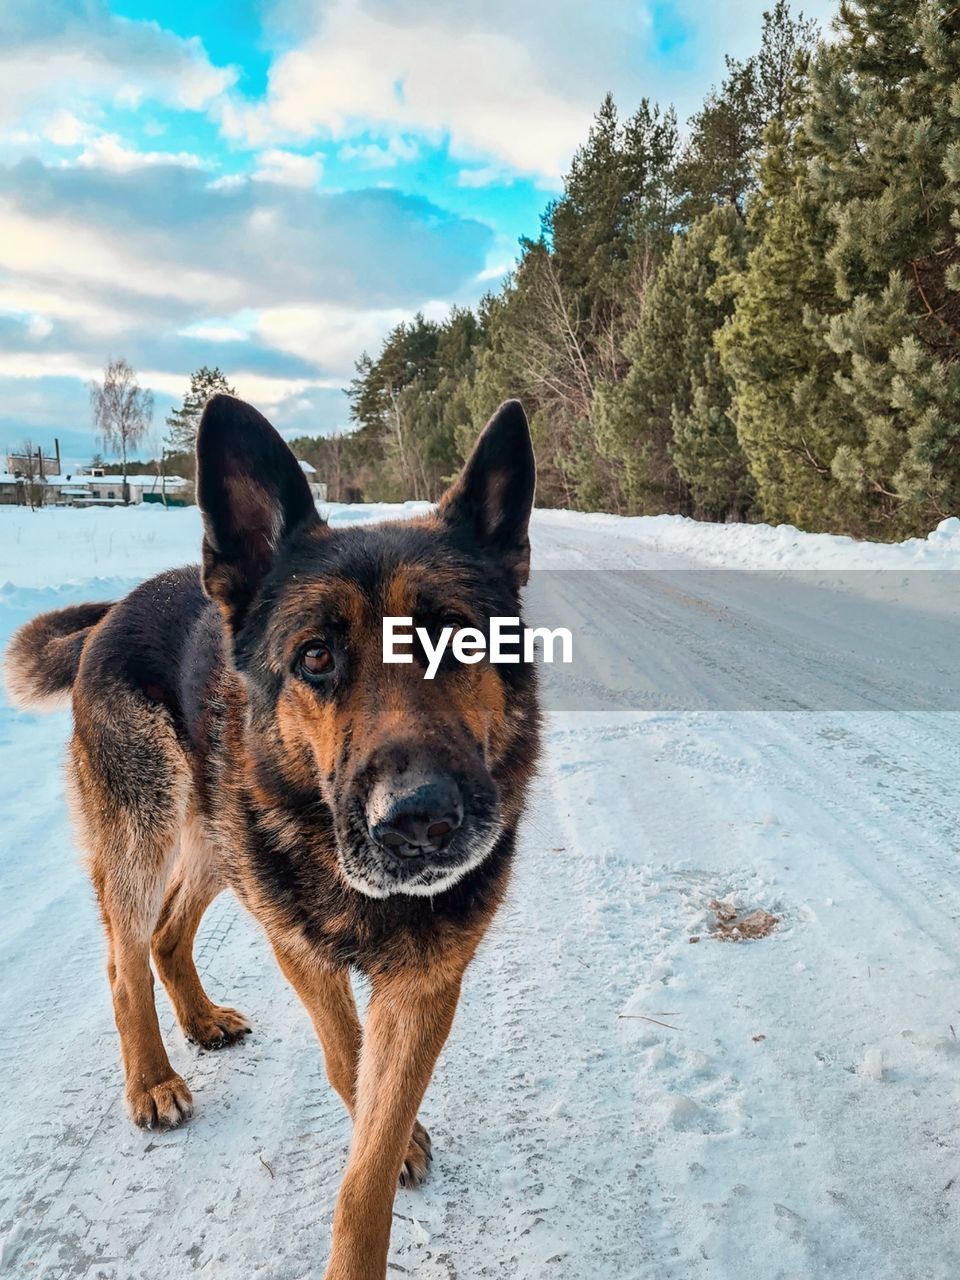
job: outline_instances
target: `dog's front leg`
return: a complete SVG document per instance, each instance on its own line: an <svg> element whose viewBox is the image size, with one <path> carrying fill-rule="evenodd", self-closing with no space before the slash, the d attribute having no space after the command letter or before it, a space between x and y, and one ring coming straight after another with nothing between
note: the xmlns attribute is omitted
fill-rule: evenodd
<svg viewBox="0 0 960 1280"><path fill-rule="evenodd" d="M402 969L375 977L363 1035L356 1095L354 1132L348 1163L334 1215L332 1251L325 1280L385 1280L394 1195L418 1109L454 1017L463 971L458 965L456 972L441 979L427 970Z"/></svg>
<svg viewBox="0 0 960 1280"><path fill-rule="evenodd" d="M328 1078L343 1100L349 1112L353 1116L361 1037L361 1029L348 973L327 968L308 952L290 945L289 941L276 937L272 941L277 959L283 973L294 988L308 1011L322 1045Z"/></svg>

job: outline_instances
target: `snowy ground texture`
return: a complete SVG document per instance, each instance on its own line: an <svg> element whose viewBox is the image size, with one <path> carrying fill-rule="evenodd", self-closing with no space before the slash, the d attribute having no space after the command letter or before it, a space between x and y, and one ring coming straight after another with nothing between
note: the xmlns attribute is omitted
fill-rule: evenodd
<svg viewBox="0 0 960 1280"><path fill-rule="evenodd" d="M677 587L677 572L705 565L771 569L920 571L960 569L960 520L947 521L929 538L891 548L761 528L538 512L532 529L539 568L638 569L604 597L602 577L561 575L571 630L591 629L595 663L630 648L639 667L655 673L669 657L675 685L694 650L697 696L737 663L793 694L793 711L670 708L554 713L510 898L470 972L457 1022L423 1109L438 1160L426 1186L397 1196L389 1274L433 1279L702 1280L954 1280L960 1273L960 720L943 688L944 619L937 609L864 599L857 680L869 691L866 710L832 710L828 696L805 704L800 683L820 664L839 685L831 625L771 607L770 574L738 579L734 600L718 605L724 574L706 595ZM20 714L0 704L0 1054L5 1102L0 1115L0 1272L19 1277L84 1280L302 1280L322 1274L333 1204L348 1143L348 1120L328 1087L307 1018L276 970L257 928L226 895L211 908L198 939L198 965L212 994L251 1015L256 1033L232 1051L207 1055L186 1044L159 992L170 1056L194 1089L196 1116L181 1132L143 1135L126 1120L97 913L69 834L59 770L69 717ZM113 597L156 571L197 558L199 519L195 510L0 512L0 643L32 613L85 598ZM729 943L710 937L714 899L778 915L780 926L761 941ZM910 637L909 697L890 675L904 660L904 636ZM369 518L370 509L341 508L335 521ZM883 677L864 684L870 662Z"/></svg>

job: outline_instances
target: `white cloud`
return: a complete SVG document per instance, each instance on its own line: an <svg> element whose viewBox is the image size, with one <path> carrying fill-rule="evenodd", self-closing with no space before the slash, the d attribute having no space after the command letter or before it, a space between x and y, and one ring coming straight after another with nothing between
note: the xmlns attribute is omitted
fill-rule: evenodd
<svg viewBox="0 0 960 1280"><path fill-rule="evenodd" d="M58 147L68 149L83 148L75 158L64 162L86 168L94 168L119 173L161 165L175 165L179 167L200 168L204 163L199 156L186 151L170 152L143 150L129 146L117 133L104 131L90 122L65 109L59 109L42 124L38 134L25 135L22 144L34 148L41 139ZM15 133L8 132L2 136L9 142L15 140ZM144 129L156 136L157 130Z"/></svg>
<svg viewBox="0 0 960 1280"><path fill-rule="evenodd" d="M250 330L228 324L206 323L200 323L188 327L179 331L181 336L212 342L238 342L247 340L250 335Z"/></svg>
<svg viewBox="0 0 960 1280"><path fill-rule="evenodd" d="M213 323L191 326L182 332L190 336L227 340L253 339L264 346L322 367L329 373L329 380L322 385L340 386L353 375L355 362L363 350L375 352L390 329L413 318L414 308L354 308L332 304L267 307L257 312L247 311L219 318ZM434 299L419 308L428 319L443 320L449 314L450 305L447 301Z"/></svg>
<svg viewBox="0 0 960 1280"><path fill-rule="evenodd" d="M501 167L488 165L475 168L466 168L459 171L457 175L457 185L463 188L481 188L497 184L503 184L509 182L509 177L505 175Z"/></svg>
<svg viewBox="0 0 960 1280"><path fill-rule="evenodd" d="M323 171L323 153L307 155L280 149L269 149L259 154L257 167L253 175L255 180L271 182L290 186L308 188L313 187L318 183Z"/></svg>
<svg viewBox="0 0 960 1280"><path fill-rule="evenodd" d="M130 318L124 310L106 301L95 301L86 296L83 290L77 289L75 279L66 278L38 281L11 271L6 279L0 278L0 312L15 313L34 316L37 322L65 321L79 325L96 340L108 341L129 331Z"/></svg>
<svg viewBox="0 0 960 1280"><path fill-rule="evenodd" d="M192 111L204 110L238 79L234 69L213 66L198 38L184 39L154 23L121 18L111 13L104 0L88 0L80 6L60 0L34 6L0 5L0 127L14 124L39 107L48 112L53 105L70 115L78 102L137 106L149 100ZM69 127L63 119L62 137Z"/></svg>
<svg viewBox="0 0 960 1280"><path fill-rule="evenodd" d="M361 309L416 305L419 299L440 296L459 298L482 265L492 238L488 226L443 211L424 200L386 191L322 192L244 181L211 189L208 173L161 154L130 152L111 138L82 164L14 167L0 171L0 290L15 284L24 295L20 310L47 314L29 295L44 294L71 308L77 301L165 320L177 329L242 310L316 302Z"/></svg>
<svg viewBox="0 0 960 1280"><path fill-rule="evenodd" d="M338 158L345 163L356 163L366 169L378 169L395 167L399 163L411 162L420 156L420 146L415 140L398 136L390 137L385 143L347 143L339 149Z"/></svg>
<svg viewBox="0 0 960 1280"><path fill-rule="evenodd" d="M500 281L510 272L514 269L514 263L511 261L499 261L485 268L474 278L479 282L485 283L493 281Z"/></svg>
<svg viewBox="0 0 960 1280"><path fill-rule="evenodd" d="M53 325L51 320L46 316L35 314L28 318L26 328L32 338L42 339L48 336L53 330Z"/></svg>
<svg viewBox="0 0 960 1280"><path fill-rule="evenodd" d="M112 291L121 283L130 292L154 298L198 304L213 296L225 297L233 288L239 298L240 284L212 272L186 266L180 271L170 270L171 263L157 259L149 242L120 241L109 229L72 218L69 212L40 221L20 212L10 203L0 198L0 267L18 275L24 283L31 279L55 296L65 288L100 286Z"/></svg>
<svg viewBox="0 0 960 1280"><path fill-rule="evenodd" d="M10 353L0 351L0 376L17 378L66 377L86 381L103 379L103 367L101 363L68 352ZM231 380L241 396L269 409L290 397L302 395L312 388L337 386L341 384L317 379L277 377L240 369L231 371ZM175 397L183 395L185 375L181 372L144 368L137 371L137 379L143 387Z"/></svg>
<svg viewBox="0 0 960 1280"><path fill-rule="evenodd" d="M202 164L200 157L188 152L168 152L142 151L126 146L116 134L104 133L91 139L75 161L81 167L94 168L123 173L143 168L166 165L173 165L189 168L200 168Z"/></svg>
<svg viewBox="0 0 960 1280"><path fill-rule="evenodd" d="M418 138L422 144L449 145L452 156L468 164L459 177L461 186L482 186L519 173L555 188L608 89L628 115L642 96L676 107L682 124L698 107L706 90L725 75L724 53L743 58L756 50L767 0L721 0L707 7L698 0L611 0L601 5L584 5L581 0L522 5L513 0L462 0L456 5L423 0L276 0L276 8L293 28L270 67L267 93L259 100L228 93L211 108L227 138L258 147L329 137L342 144L340 157L382 168L390 159L390 146L356 140L358 135ZM836 0L806 0L802 9L824 20L836 9Z"/></svg>
<svg viewBox="0 0 960 1280"><path fill-rule="evenodd" d="M375 351L388 331L413 315L410 310L398 308L359 310L333 305L306 305L266 308L260 313L256 325L256 336L265 344L275 349L320 363L344 380L352 375L354 363L363 350Z"/></svg>
<svg viewBox="0 0 960 1280"><path fill-rule="evenodd" d="M91 127L71 112L61 108L47 121L42 130L43 137L58 147L74 147L80 145L90 138L92 132Z"/></svg>
<svg viewBox="0 0 960 1280"><path fill-rule="evenodd" d="M448 134L453 152L464 158L493 155L516 171L556 177L563 172L590 119L590 107L568 87L563 93L545 84L536 46L475 25L471 31L407 9L391 22L362 8L356 0L340 0L318 11L316 27L297 47L280 55L271 66L267 98L251 105L235 99L218 109L226 136L255 146L280 140L311 138L323 132L342 139L364 127L379 132L415 132L440 138Z"/></svg>
<svg viewBox="0 0 960 1280"><path fill-rule="evenodd" d="M237 191L245 187L250 179L246 173L232 173L208 181L207 186L210 191Z"/></svg>

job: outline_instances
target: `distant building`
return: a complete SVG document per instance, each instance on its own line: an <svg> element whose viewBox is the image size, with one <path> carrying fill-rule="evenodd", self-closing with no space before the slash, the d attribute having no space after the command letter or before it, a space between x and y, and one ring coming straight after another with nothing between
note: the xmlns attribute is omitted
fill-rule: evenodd
<svg viewBox="0 0 960 1280"><path fill-rule="evenodd" d="M123 482L120 476L98 476L85 473L46 476L42 482L0 471L0 505L30 505L31 495L34 505L79 507L90 506L123 506ZM179 476L167 476L164 482L159 476L128 476L129 505L152 503L185 506L193 502L191 482Z"/></svg>
<svg viewBox="0 0 960 1280"><path fill-rule="evenodd" d="M59 441L54 439L54 455L45 455L39 446L28 455L21 452L11 452L6 455L6 472L1 474L7 474L13 477L46 477L59 474L61 470L61 462Z"/></svg>
<svg viewBox="0 0 960 1280"><path fill-rule="evenodd" d="M28 505L27 488L30 482L19 476L8 471L2 471L0 475L0 505Z"/></svg>
<svg viewBox="0 0 960 1280"><path fill-rule="evenodd" d="M307 479L310 490L315 502L326 502L328 489L327 484L319 480L317 470L308 462L299 459L299 464Z"/></svg>
<svg viewBox="0 0 960 1280"><path fill-rule="evenodd" d="M42 505L75 507L124 505L123 477L117 474L105 474L103 467L92 467L69 474L62 471L59 441L54 440L54 455L45 455L41 446L32 452L9 453L6 457L6 471L0 471L0 505ZM146 503L185 506L195 501L193 483L181 476L136 475L127 476L127 493L129 505ZM316 468L306 460L298 460L315 503L327 502L328 485L319 478Z"/></svg>
<svg viewBox="0 0 960 1280"><path fill-rule="evenodd" d="M49 491L45 503L77 507L124 505L123 477L118 475L104 475L101 469L92 469L88 472L48 476L46 481ZM129 505L166 502L178 505L185 505L192 500L192 484L180 476L128 475L127 480Z"/></svg>

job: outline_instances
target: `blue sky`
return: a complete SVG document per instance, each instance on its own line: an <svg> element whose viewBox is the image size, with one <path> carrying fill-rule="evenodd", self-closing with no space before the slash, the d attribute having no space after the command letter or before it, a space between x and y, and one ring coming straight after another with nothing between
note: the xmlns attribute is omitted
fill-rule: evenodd
<svg viewBox="0 0 960 1280"><path fill-rule="evenodd" d="M420 309L439 318L453 303L473 303L510 268L520 235L531 235L607 89L628 114L642 96L676 104L683 121L723 72L723 53L743 56L754 49L764 1L609 0L597 7L566 0L466 0L459 4L422 0L40 0L27 6L0 6L0 447L60 439L68 458L83 462L96 449L86 386L111 356L127 356L157 396L152 445L163 436L165 414L183 395L191 368L215 363L288 434L337 431L349 424L344 387L363 348L375 349L389 327ZM805 10L824 21L834 5L815 0Z"/></svg>

